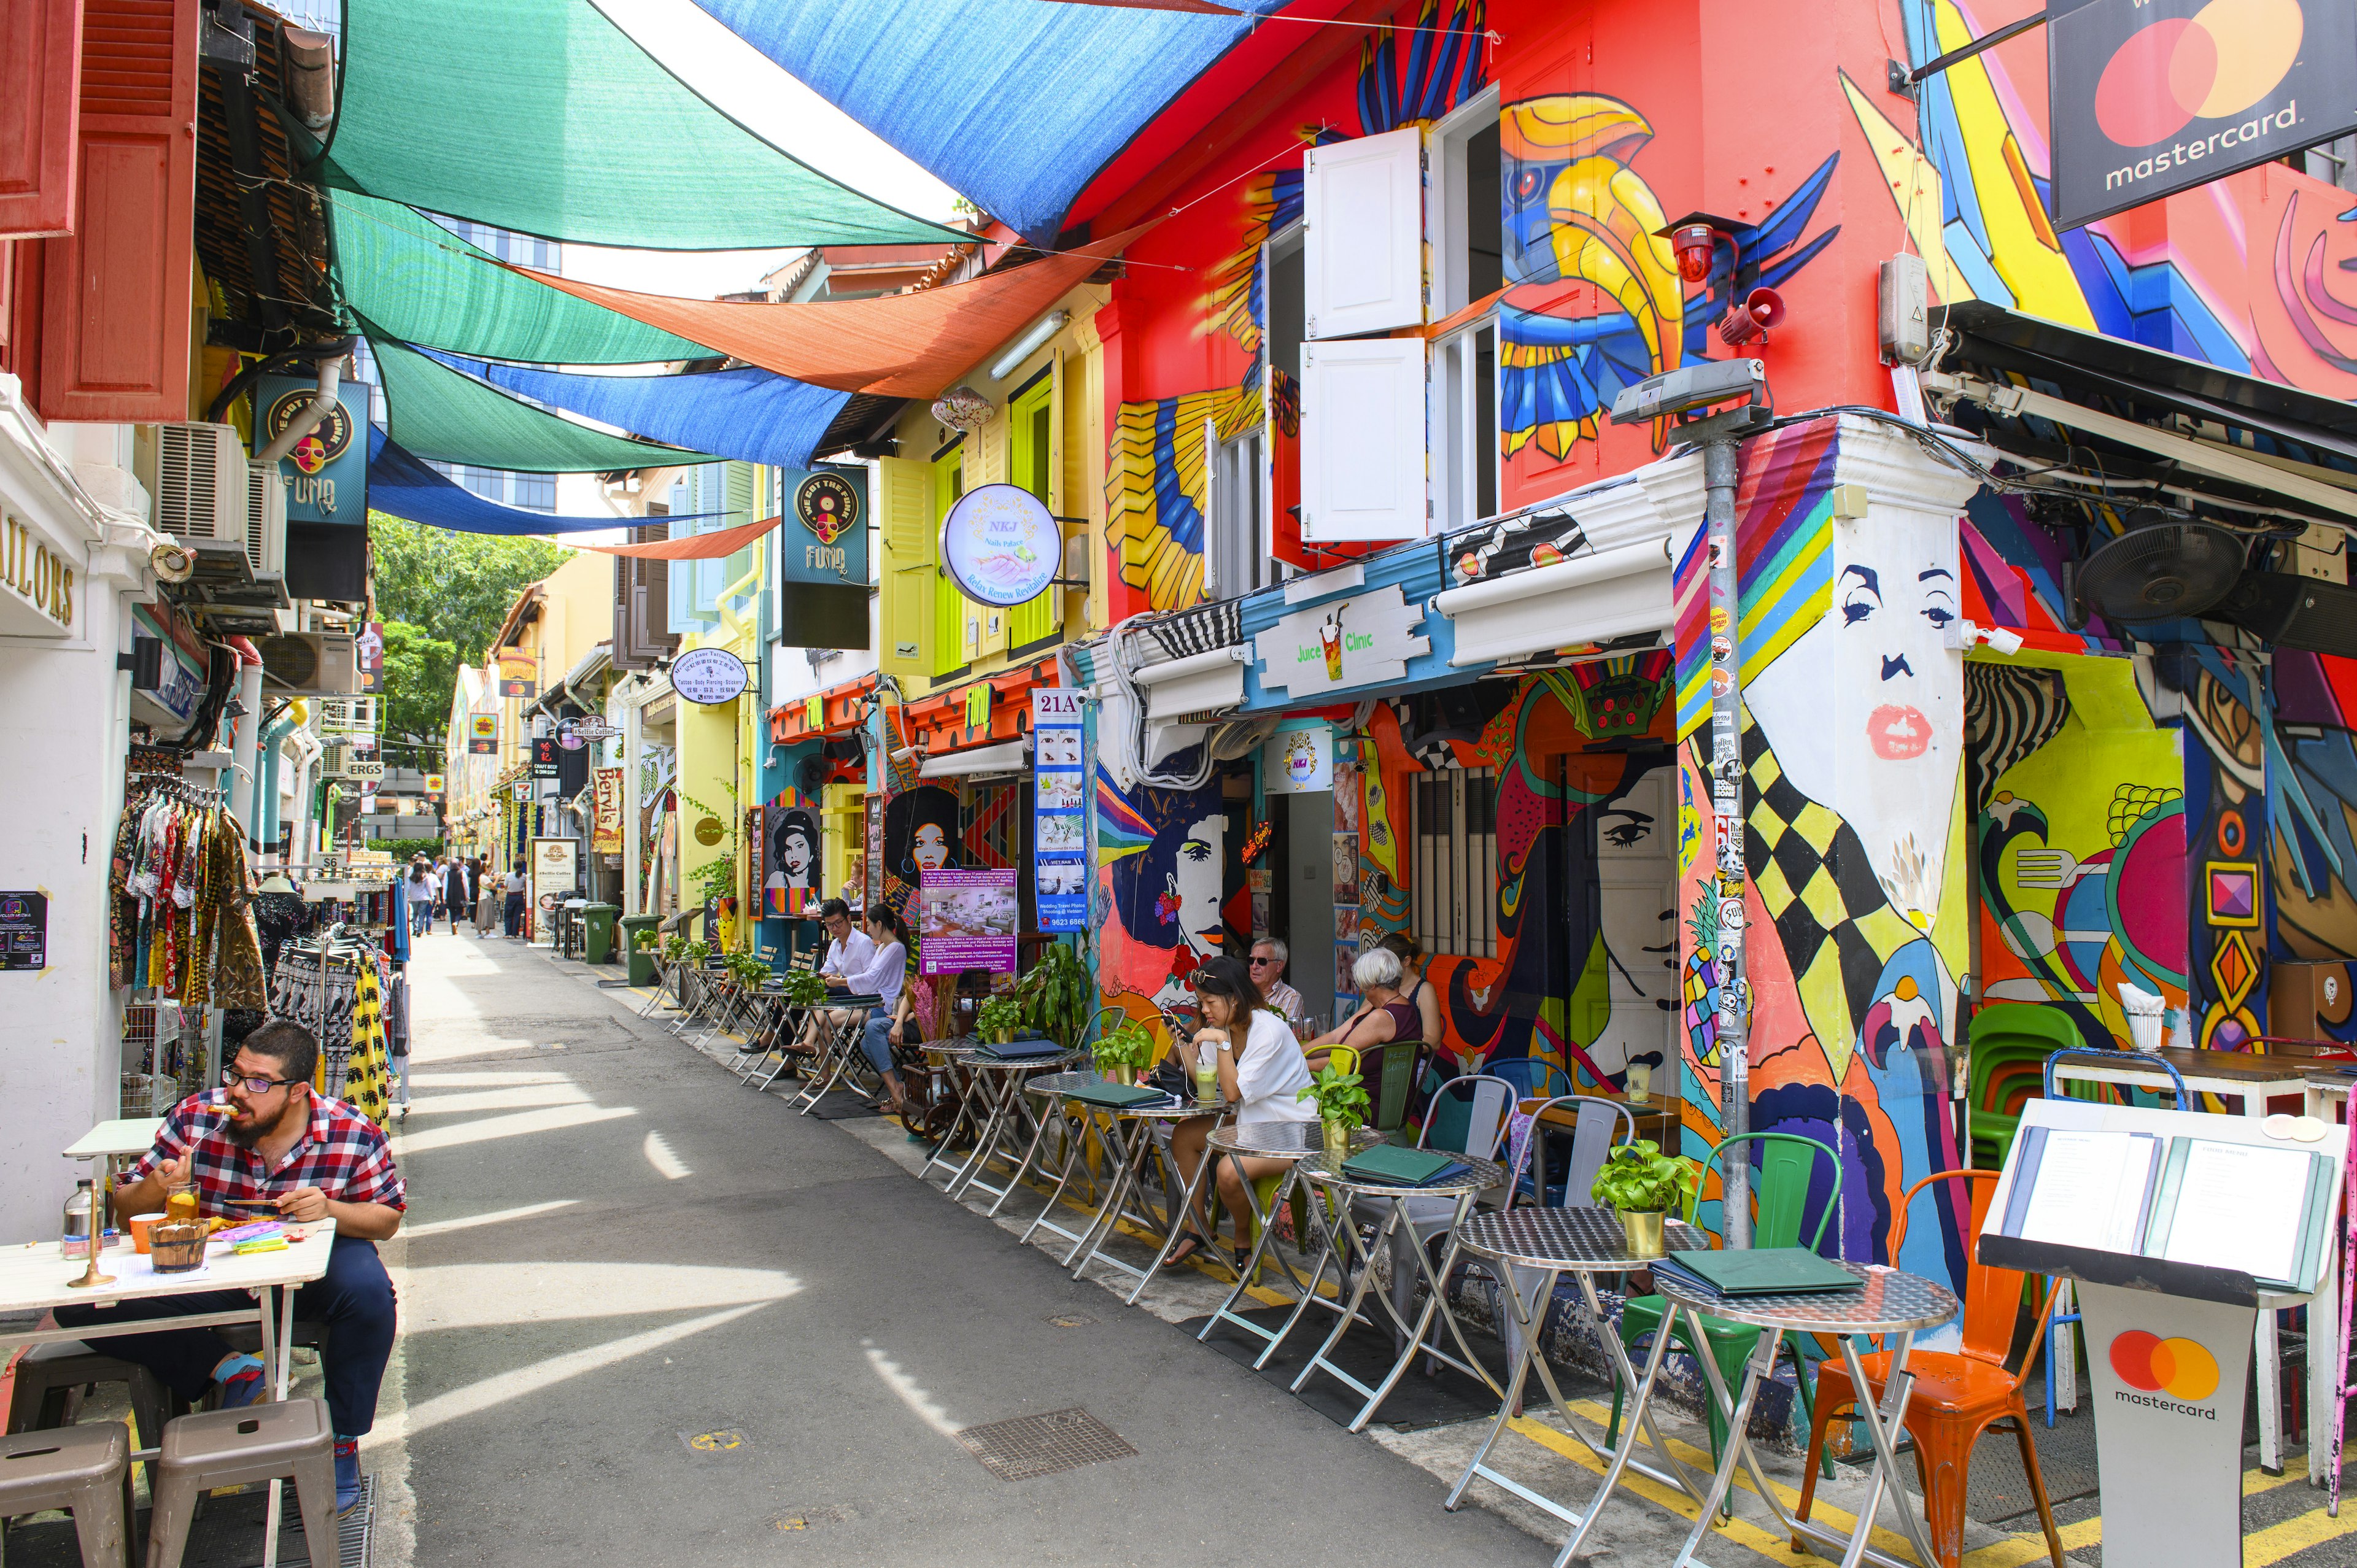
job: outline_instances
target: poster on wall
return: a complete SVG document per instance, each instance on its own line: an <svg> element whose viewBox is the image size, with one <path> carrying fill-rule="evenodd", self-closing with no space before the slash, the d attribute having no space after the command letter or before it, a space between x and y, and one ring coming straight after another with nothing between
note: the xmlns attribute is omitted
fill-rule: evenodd
<svg viewBox="0 0 2357 1568"><path fill-rule="evenodd" d="M1053 933L1086 929L1089 898L1082 692L1068 688L1040 688L1032 692L1035 762L1035 818L1033 840L1039 928Z"/></svg>
<svg viewBox="0 0 2357 1568"><path fill-rule="evenodd" d="M468 755L496 756L499 749L499 716L495 714L476 714L469 716Z"/></svg>
<svg viewBox="0 0 2357 1568"><path fill-rule="evenodd" d="M1330 725L1322 720L1288 722L1269 739L1265 749L1263 776L1267 794L1302 794L1326 792L1334 787L1334 738Z"/></svg>
<svg viewBox="0 0 2357 1568"><path fill-rule="evenodd" d="M764 828L768 855L763 880L763 913L770 918L799 918L813 910L823 897L823 869L820 824L815 811L804 806L794 804L770 808ZM787 797L798 800L801 797L789 792Z"/></svg>
<svg viewBox="0 0 2357 1568"><path fill-rule="evenodd" d="M39 971L46 967L47 895L35 890L0 892L0 971Z"/></svg>
<svg viewBox="0 0 2357 1568"><path fill-rule="evenodd" d="M624 785L623 768L617 767L601 767L594 771L595 787L592 850L600 854L619 854L623 848L622 822Z"/></svg>
<svg viewBox="0 0 2357 1568"><path fill-rule="evenodd" d="M871 907L883 903L884 841L885 800L880 793L869 793L865 801L864 862L859 881L863 890L865 906Z"/></svg>
<svg viewBox="0 0 2357 1568"><path fill-rule="evenodd" d="M927 977L955 975L970 968L1011 974L1017 968L1017 892L1015 868L975 870L931 869L920 874L918 927L920 938L921 972Z"/></svg>
<svg viewBox="0 0 2357 1568"><path fill-rule="evenodd" d="M355 668L361 692L364 693L380 693L384 690L382 679L384 646L383 623L371 621L363 623L361 633L354 639Z"/></svg>

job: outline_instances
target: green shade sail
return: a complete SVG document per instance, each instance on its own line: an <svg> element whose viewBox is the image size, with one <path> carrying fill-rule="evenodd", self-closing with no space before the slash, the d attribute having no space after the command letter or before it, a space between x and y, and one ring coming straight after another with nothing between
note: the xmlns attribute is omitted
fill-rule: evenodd
<svg viewBox="0 0 2357 1568"><path fill-rule="evenodd" d="M712 250L824 244L924 242L951 232L853 192L759 139L683 84L586 0L345 0L339 110L318 176L327 183L519 232L564 241L647 249Z"/></svg>
<svg viewBox="0 0 2357 1568"><path fill-rule="evenodd" d="M384 333L405 342L493 359L558 364L632 364L716 357L716 351L547 286L501 266L479 249L406 205L341 190L328 192L338 280L346 304Z"/></svg>
<svg viewBox="0 0 2357 1568"><path fill-rule="evenodd" d="M398 342L363 320L383 381L390 435L395 443L422 458L531 473L595 472L719 461L711 456L598 432L563 419L444 366Z"/></svg>

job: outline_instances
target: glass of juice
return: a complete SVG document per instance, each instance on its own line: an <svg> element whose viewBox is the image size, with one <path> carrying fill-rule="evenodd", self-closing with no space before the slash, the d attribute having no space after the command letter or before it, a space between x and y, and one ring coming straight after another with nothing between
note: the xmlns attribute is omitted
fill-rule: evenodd
<svg viewBox="0 0 2357 1568"><path fill-rule="evenodd" d="M1203 1041L1198 1043L1194 1069L1195 1087L1197 1103L1204 1105L1218 1104L1220 1098L1216 1042Z"/></svg>

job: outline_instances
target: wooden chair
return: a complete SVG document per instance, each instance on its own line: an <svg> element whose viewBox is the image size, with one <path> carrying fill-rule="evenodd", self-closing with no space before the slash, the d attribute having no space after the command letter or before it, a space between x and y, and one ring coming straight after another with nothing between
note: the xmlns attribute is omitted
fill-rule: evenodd
<svg viewBox="0 0 2357 1568"><path fill-rule="evenodd" d="M1933 1183L1959 1180L1972 1184L1961 1352L1913 1350L1907 1369L1917 1380L1905 1415L1922 1484L1932 1546L1942 1568L1959 1568L1971 1452L1984 1431L2010 1419L2054 1568L2063 1568L2063 1554L2040 1468L2022 1386L2041 1345L2056 1294L2050 1287L2020 1370L2007 1369L2025 1277L2020 1273L1980 1262L1976 1245L2001 1173L1975 1168L1927 1176L1906 1190L1890 1241L1890 1254L1900 1256L1914 1197ZM1808 1519L1828 1425L1835 1412L1862 1402L1843 1362L1829 1359L1820 1369L1798 1518ZM1864 1400L1879 1402L1891 1359L1888 1351L1860 1358L1870 1385ZM1806 1550L1795 1536L1794 1550Z"/></svg>

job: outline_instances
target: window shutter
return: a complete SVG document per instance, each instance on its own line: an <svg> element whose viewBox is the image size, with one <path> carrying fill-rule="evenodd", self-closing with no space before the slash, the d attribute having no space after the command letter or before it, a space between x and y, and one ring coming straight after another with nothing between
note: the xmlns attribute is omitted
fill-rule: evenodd
<svg viewBox="0 0 2357 1568"><path fill-rule="evenodd" d="M73 228L82 0L0 0L0 238L65 234Z"/></svg>
<svg viewBox="0 0 2357 1568"><path fill-rule="evenodd" d="M914 458L884 458L878 462L878 539L881 552L877 577L881 596L877 657L880 671L910 679L930 673L933 583L931 527L933 476L929 464Z"/></svg>
<svg viewBox="0 0 2357 1568"><path fill-rule="evenodd" d="M76 228L70 235L47 241L41 415L51 420L142 423L175 422L187 418L193 267L193 200L199 0L86 0L80 79Z"/></svg>
<svg viewBox="0 0 2357 1568"><path fill-rule="evenodd" d="M720 528L735 528L755 521L758 470L755 465L733 460L725 465L722 486L728 516L714 526ZM752 568L752 550L749 545L726 558L721 569L720 589L738 581Z"/></svg>
<svg viewBox="0 0 2357 1568"><path fill-rule="evenodd" d="M1419 324L1423 319L1422 134L1419 126L1409 127L1309 150L1305 156L1305 336L1311 340L1329 339Z"/></svg>
<svg viewBox="0 0 2357 1568"><path fill-rule="evenodd" d="M1425 341L1411 338L1304 345L1301 431L1301 539L1310 542L1422 539L1428 532L1426 484Z"/></svg>

